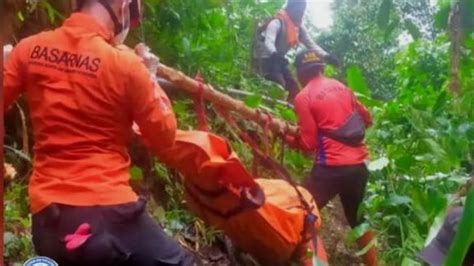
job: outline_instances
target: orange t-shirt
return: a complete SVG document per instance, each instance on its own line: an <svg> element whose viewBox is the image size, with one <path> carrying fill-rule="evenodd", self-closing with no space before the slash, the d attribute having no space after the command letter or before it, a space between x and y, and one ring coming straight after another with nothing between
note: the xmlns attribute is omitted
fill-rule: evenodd
<svg viewBox="0 0 474 266"><path fill-rule="evenodd" d="M131 128L133 120L137 123L143 136L153 152L157 153L174 144L176 129L176 120L167 96L152 79L141 59L131 51L116 48L110 44L113 37L111 32L101 25L92 17L82 13L74 13L61 27L53 31L44 32L22 40L12 52L4 67L4 105L5 111L21 93L25 93L30 111L35 143L34 152L33 172L29 183L29 194L32 212L37 213L52 203L58 203L76 206L110 205L134 202L138 198L129 185L129 173L130 159L127 148L132 134Z"/></svg>
<svg viewBox="0 0 474 266"><path fill-rule="evenodd" d="M302 148L309 151L317 150L316 163L320 165L339 166L361 164L367 159L368 153L365 144L355 147L348 146L342 143L325 136L321 132L320 128L331 130L339 128L347 119L352 113L355 108L362 117L367 128L372 125L372 119L370 114L363 104L356 100L354 93L343 84L336 80L327 78L323 76L319 76L310 81L307 85L295 98L295 110L299 119L299 126L301 134L300 143Z"/></svg>

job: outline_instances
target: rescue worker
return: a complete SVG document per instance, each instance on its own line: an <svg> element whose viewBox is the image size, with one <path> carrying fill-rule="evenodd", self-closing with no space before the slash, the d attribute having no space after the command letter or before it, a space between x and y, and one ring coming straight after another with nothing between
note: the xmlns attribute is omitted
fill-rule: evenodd
<svg viewBox="0 0 474 266"><path fill-rule="evenodd" d="M35 140L33 170L29 185L29 196L32 214L32 230L34 246L38 255L52 258L60 265L94 266L121 265L151 266L162 265L193 265L194 258L163 230L147 213L145 199L136 195L129 184L130 157L127 150L132 134L132 122L136 122L149 146L155 154L175 144L176 120L169 100L161 89L152 79L141 59L130 50L117 48L124 40L131 25L136 24L140 17L140 0L86 0L81 3L79 12L73 13L60 28L35 35L22 40L14 49L4 67L4 110L8 109L20 94L25 94L29 108Z"/></svg>
<svg viewBox="0 0 474 266"><path fill-rule="evenodd" d="M288 101L292 102L299 90L299 87L289 68L289 64L286 55L292 48L297 47L301 42L306 48L316 50L319 56L325 59L329 63L337 65L337 60L312 41L303 25L303 19L306 8L306 0L288 0L286 7L278 12L276 16L266 21L257 29L254 43L253 58L253 62L257 72L265 78L271 81L278 83L288 91Z"/></svg>
<svg viewBox="0 0 474 266"><path fill-rule="evenodd" d="M316 151L315 165L306 181L305 186L311 193L320 209L324 208L327 203L337 195L340 197L348 223L353 228L361 224L361 220L357 215L359 207L363 199L369 173L364 162L369 155L363 141L365 128L370 127L372 123L371 116L367 110L356 98L353 92L343 84L336 80L327 78L323 75L325 63L316 50L305 50L297 54L295 63L299 80L304 87L295 99L295 110L298 117L300 134L295 137L288 136L287 140L293 147L307 151ZM377 265L377 253L373 246L364 256L365 265ZM373 232L369 231L358 240L360 247L366 247L374 237Z"/></svg>

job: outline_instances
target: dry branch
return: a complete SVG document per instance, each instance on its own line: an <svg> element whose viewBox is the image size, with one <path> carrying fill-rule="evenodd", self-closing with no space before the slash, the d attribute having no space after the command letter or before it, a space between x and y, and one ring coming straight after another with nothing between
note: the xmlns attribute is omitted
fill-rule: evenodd
<svg viewBox="0 0 474 266"><path fill-rule="evenodd" d="M243 101L236 100L229 96L216 90L209 84L203 84L203 95L205 99L216 105L221 106L227 110L235 112L244 118L255 122L260 125L264 125L268 118L266 114L257 109L249 108ZM181 72L167 66L160 64L157 72L158 76L163 78L169 81L177 87L187 91L188 93L195 94L200 91L200 84L195 80L187 76ZM291 125L287 122L277 118L273 118L270 125L270 129L277 134L282 134L286 133L294 135L297 135L297 127Z"/></svg>

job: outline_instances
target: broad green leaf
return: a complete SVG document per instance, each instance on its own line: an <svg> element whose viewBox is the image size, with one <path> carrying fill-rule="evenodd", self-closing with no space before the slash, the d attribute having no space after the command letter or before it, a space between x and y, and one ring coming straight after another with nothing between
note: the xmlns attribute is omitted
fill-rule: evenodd
<svg viewBox="0 0 474 266"><path fill-rule="evenodd" d="M453 242L451 245L444 265L448 266L453 265L462 265L464 258L467 253L469 248L474 241L474 188L470 190L465 203L463 216L459 223L455 237Z"/></svg>
<svg viewBox="0 0 474 266"><path fill-rule="evenodd" d="M362 73L361 69L355 66L350 66L347 70L347 78L348 86L356 92L357 92L366 96L370 97L371 93L367 85L364 77Z"/></svg>
<svg viewBox="0 0 474 266"><path fill-rule="evenodd" d="M370 226L368 223L364 223L352 229L349 233L347 237L348 242L353 243L361 237L369 230Z"/></svg>
<svg viewBox="0 0 474 266"><path fill-rule="evenodd" d="M134 167L131 167L129 172L130 172L132 182L133 181L138 181L143 180L143 170L140 168L136 166L132 166Z"/></svg>
<svg viewBox="0 0 474 266"><path fill-rule="evenodd" d="M324 75L328 77L335 77L337 73L337 71L335 67L331 65L327 65L324 70Z"/></svg>
<svg viewBox="0 0 474 266"><path fill-rule="evenodd" d="M426 145L427 145L429 149L432 153L435 156L439 159L444 159L448 156L447 155L446 151L442 148L440 144L433 139L431 138L427 138L423 140Z"/></svg>
<svg viewBox="0 0 474 266"><path fill-rule="evenodd" d="M292 122L296 122L297 121L297 117L295 112L292 109L284 107L280 109L280 114L281 116L284 120Z"/></svg>
<svg viewBox="0 0 474 266"><path fill-rule="evenodd" d="M413 38L414 39L416 40L422 37L422 35L419 28L417 27L411 19L406 19L405 22L405 26L408 31Z"/></svg>
<svg viewBox="0 0 474 266"><path fill-rule="evenodd" d="M424 246L426 247L435 237L438 233L444 221L446 215L445 211L447 210L443 210L434 220L434 221L430 228L427 238L426 238Z"/></svg>
<svg viewBox="0 0 474 266"><path fill-rule="evenodd" d="M404 257L402 261L401 266L420 266L423 265L419 262L415 261L408 257Z"/></svg>
<svg viewBox="0 0 474 266"><path fill-rule="evenodd" d="M449 15L451 8L451 0L439 0L437 1L438 5L438 11L436 15L435 16L434 26L440 29L447 29L448 25L448 21Z"/></svg>
<svg viewBox="0 0 474 266"><path fill-rule="evenodd" d="M373 171L372 172L381 170L388 166L390 162L388 158L384 157L383 157L373 161L371 161L368 166L369 171Z"/></svg>
<svg viewBox="0 0 474 266"><path fill-rule="evenodd" d="M474 11L474 1L470 0L459 0L460 6L461 20L462 28L465 33L469 33L474 31L474 21L473 17Z"/></svg>
<svg viewBox="0 0 474 266"><path fill-rule="evenodd" d="M409 197L405 196L395 195L391 195L389 199L387 199L386 204L391 205L389 206L394 206L405 205L411 203L411 199Z"/></svg>
<svg viewBox="0 0 474 266"><path fill-rule="evenodd" d="M250 95L246 97L244 101L247 106L253 108L257 108L262 102L262 97L261 95L253 94L255 95Z"/></svg>
<svg viewBox="0 0 474 266"><path fill-rule="evenodd" d="M396 159L395 160L395 165L399 170L408 171L414 164L415 166L415 160L413 156L408 154L406 154L401 157Z"/></svg>
<svg viewBox="0 0 474 266"><path fill-rule="evenodd" d="M379 9L377 17L377 23L378 27L382 29L386 29L389 23L390 19L390 15L393 4L392 0L383 0L383 1Z"/></svg>
<svg viewBox="0 0 474 266"><path fill-rule="evenodd" d="M445 105L446 105L447 97L447 92L444 90L438 97L438 98L435 104L432 109L433 116L434 115L438 115L442 112Z"/></svg>

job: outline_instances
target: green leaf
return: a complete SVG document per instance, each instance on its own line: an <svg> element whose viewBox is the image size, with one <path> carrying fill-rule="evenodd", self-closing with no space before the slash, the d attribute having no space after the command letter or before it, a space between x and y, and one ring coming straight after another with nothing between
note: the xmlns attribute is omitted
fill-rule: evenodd
<svg viewBox="0 0 474 266"><path fill-rule="evenodd" d="M325 69L324 70L324 75L328 77L335 78L337 73L337 71L335 67L331 65L326 65Z"/></svg>
<svg viewBox="0 0 474 266"><path fill-rule="evenodd" d="M347 241L351 243L353 243L361 237L368 231L370 227L368 223L364 223L352 229L349 233L347 237Z"/></svg>
<svg viewBox="0 0 474 266"><path fill-rule="evenodd" d="M139 181L143 180L143 170L140 168L136 166L132 166L129 171L131 176L131 180L134 181Z"/></svg>
<svg viewBox="0 0 474 266"><path fill-rule="evenodd" d="M391 206L395 206L406 205L410 203L411 203L411 199L409 197L405 196L395 195L391 195L389 199L387 201L386 199L386 204Z"/></svg>
<svg viewBox="0 0 474 266"><path fill-rule="evenodd" d="M434 26L438 28L439 29L443 29L443 30L447 29L448 25L448 21L449 15L451 8L451 0L438 0L438 11L436 15L435 16Z"/></svg>
<svg viewBox="0 0 474 266"><path fill-rule="evenodd" d="M431 151L433 155L439 159L439 160L444 159L448 156L447 155L446 151L442 148L440 144L433 139L431 138L427 138L423 140L426 145L427 145L429 150Z"/></svg>
<svg viewBox="0 0 474 266"><path fill-rule="evenodd" d="M350 66L347 70L347 78L348 86L356 92L369 97L371 96L371 93L367 85L364 77L361 70L356 66Z"/></svg>
<svg viewBox="0 0 474 266"><path fill-rule="evenodd" d="M246 97L244 101L247 106L252 108L256 108L260 106L262 102L262 97L261 95L253 94L255 95L250 95Z"/></svg>
<svg viewBox="0 0 474 266"><path fill-rule="evenodd" d="M447 98L447 92L444 90L438 97L436 102L433 107L432 110L433 115L440 115L443 110L443 109L446 104Z"/></svg>
<svg viewBox="0 0 474 266"><path fill-rule="evenodd" d="M408 257L407 257L403 258L403 259L401 263L401 266L419 266L423 265L419 262L415 261Z"/></svg>
<svg viewBox="0 0 474 266"><path fill-rule="evenodd" d="M454 240L450 247L446 260L444 265L462 265L464 259L467 253L470 246L474 241L474 187L468 195L466 201L464 208L464 212L461 220L460 220Z"/></svg>
<svg viewBox="0 0 474 266"><path fill-rule="evenodd" d="M425 247L433 240L438 233L444 221L446 215L445 210L446 212L445 208L443 211L439 213L439 214L434 220L434 221L431 226L427 237L425 241Z"/></svg>
<svg viewBox="0 0 474 266"><path fill-rule="evenodd" d="M422 35L419 29L414 23L411 19L406 19L405 22L405 26L408 31L413 38L414 39L416 40L422 37Z"/></svg>
<svg viewBox="0 0 474 266"><path fill-rule="evenodd" d="M18 18L20 22L24 22L25 19L21 11L18 11L17 15L17 19Z"/></svg>
<svg viewBox="0 0 474 266"><path fill-rule="evenodd" d="M377 17L377 23L378 27L382 29L386 29L388 24L389 24L390 19L390 15L393 4L392 0L383 0L383 1L379 9Z"/></svg>
<svg viewBox="0 0 474 266"><path fill-rule="evenodd" d="M397 19L396 21L392 21L388 26L385 31L384 36L384 40L387 41L388 41L391 35L397 27L398 25L399 27L399 22Z"/></svg>
<svg viewBox="0 0 474 266"><path fill-rule="evenodd" d="M410 169L414 164L415 166L415 159L412 155L406 154L395 160L395 166L401 170L406 171Z"/></svg>
<svg viewBox="0 0 474 266"><path fill-rule="evenodd" d="M280 109L280 114L283 119L287 121L294 122L298 119L297 118L296 114L292 109L284 107Z"/></svg>
<svg viewBox="0 0 474 266"><path fill-rule="evenodd" d="M384 157L383 157L373 161L371 161L368 166L369 171L373 171L372 172L381 170L388 166L390 162L388 158Z"/></svg>

